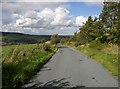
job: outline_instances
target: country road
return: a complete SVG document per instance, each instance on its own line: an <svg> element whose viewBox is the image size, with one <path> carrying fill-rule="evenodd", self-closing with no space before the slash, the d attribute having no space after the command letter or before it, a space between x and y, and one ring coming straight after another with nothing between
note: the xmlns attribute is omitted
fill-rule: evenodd
<svg viewBox="0 0 120 89"><path fill-rule="evenodd" d="M59 50L56 53L50 60L47 64L45 64L43 68L29 81L23 86L24 88L33 89L39 87L56 87L54 86L61 87L118 87L118 81L104 68L98 63L90 58L86 56L80 52L77 51L69 47L65 46L60 46Z"/></svg>

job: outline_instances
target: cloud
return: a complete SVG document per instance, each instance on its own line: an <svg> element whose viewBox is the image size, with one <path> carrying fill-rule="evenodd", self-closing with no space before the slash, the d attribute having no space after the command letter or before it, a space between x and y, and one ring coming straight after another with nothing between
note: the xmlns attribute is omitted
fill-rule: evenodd
<svg viewBox="0 0 120 89"><path fill-rule="evenodd" d="M82 16L72 17L72 16L69 10L71 5L68 3L63 3L66 2L80 2L80 1L85 3L88 5L92 5L94 6L99 5L97 6L101 5L102 1L103 0L98 0L97 2L94 0L78 0L74 1L70 0L2 0L2 2L4 3L0 4L0 8L2 11L2 15L3 17L1 19L3 26L3 31L18 32L26 33L31 34L52 34L56 33L63 34L74 34L74 32L79 31L79 27L83 25L83 21L85 23L87 19L87 17ZM93 14L93 18L96 16L98 17L98 15L94 15Z"/></svg>
<svg viewBox="0 0 120 89"><path fill-rule="evenodd" d="M87 0L83 1L86 5L91 6L103 6L103 4L104 0L96 0L98 1L94 0Z"/></svg>
<svg viewBox="0 0 120 89"><path fill-rule="evenodd" d="M78 26L82 26L87 20L88 19L82 16L77 16L76 19L76 25Z"/></svg>
<svg viewBox="0 0 120 89"><path fill-rule="evenodd" d="M37 13L34 11L27 11L27 12L24 16L27 18L35 19L39 18L37 16Z"/></svg>
<svg viewBox="0 0 120 89"><path fill-rule="evenodd" d="M56 33L60 35L74 35L74 32L78 32L79 31L78 27L57 27L51 30L50 30L46 28L24 28L15 26L15 24L11 24L7 25L5 27L5 24L2 28L2 29L0 29L1 32L2 30L3 28L4 30L4 32L12 32L25 33L29 34L42 35L49 35L56 34Z"/></svg>
<svg viewBox="0 0 120 89"><path fill-rule="evenodd" d="M44 28L48 28L53 27L51 28L58 26L71 26L72 24L72 23L71 19L69 15L69 11L66 9L62 7L59 7L54 10L47 8L43 9L41 12L29 11L25 13L26 14L22 16L17 14L12 15L17 18L18 18L16 21L16 25L19 26L25 27Z"/></svg>
<svg viewBox="0 0 120 89"><path fill-rule="evenodd" d="M14 13L13 15L12 13L12 17L16 19L19 19L21 16L18 14Z"/></svg>
<svg viewBox="0 0 120 89"><path fill-rule="evenodd" d="M98 2L100 1L96 2L94 1L92 2L85 2L86 5L91 6L100 6L100 7L104 5L103 2Z"/></svg>
<svg viewBox="0 0 120 89"><path fill-rule="evenodd" d="M4 23L3 21L3 25L6 24L4 25L11 23L9 22L13 22L10 20L13 20L12 14L15 14L13 13L18 14L23 14L27 12L28 10L30 14L31 13L33 12L31 11L36 11L34 10L39 11L40 11L44 9L44 8L48 8L53 9L58 7L58 6L62 7L61 6L65 8L69 8L69 5L67 4L62 3L64 2L31 2L25 1L21 2L21 0L17 1L19 0L15 1L11 1L11 2L7 0L3 0L5 1L1 1L5 3L0 4L0 8L2 11L3 17L4 15L3 19ZM9 20L4 18L8 18L9 16Z"/></svg>
<svg viewBox="0 0 120 89"><path fill-rule="evenodd" d="M41 11L29 10L25 13L24 14L20 13L13 13L11 16L12 20L13 18L15 23L11 23L9 24L3 25L3 31L7 32L11 31L9 32L18 32L32 34L46 34L50 35L52 34L59 33L60 35L64 34L62 35L71 35L75 34L73 33L80 30L79 29L78 27L79 27L83 25L83 21L85 24L85 22L87 18L83 17L84 16L79 16L75 17L75 19L70 15L70 11L67 9L63 7L58 7L54 9L46 8L42 9Z"/></svg>
<svg viewBox="0 0 120 89"><path fill-rule="evenodd" d="M53 21L51 23L52 25L65 26L71 26L72 24L72 23L71 19L69 15L69 11L66 9L59 7L55 9L55 17Z"/></svg>
<svg viewBox="0 0 120 89"><path fill-rule="evenodd" d="M23 27L24 26L30 26L33 22L33 20L29 18L27 18L21 17L21 18L16 20L16 25L19 26Z"/></svg>
<svg viewBox="0 0 120 89"><path fill-rule="evenodd" d="M94 0L15 0L17 1L13 0L4 0L1 2L104 2L104 0L96 0L98 1ZM111 1L113 0L107 0L110 2L115 2L116 1L116 2L120 0L116 0Z"/></svg>
<svg viewBox="0 0 120 89"><path fill-rule="evenodd" d="M28 10L34 10L39 9L40 10L46 8L54 9L55 8L59 6L69 7L67 5L62 2L24 2L26 1L20 2L16 2L12 1L14 2L5 2L0 5L2 5L2 9L3 11L12 12L20 13L25 12Z"/></svg>
<svg viewBox="0 0 120 89"><path fill-rule="evenodd" d="M32 2L34 3L29 2L25 3L21 2L20 3L14 2L16 3L4 3L3 5L2 12L4 17L2 18L3 24L3 30L1 31L10 32L16 32L32 34L47 34L49 35L57 33L62 35L72 35L75 33L73 32L79 31L79 27L83 25L83 21L85 23L87 19L87 17L82 16L72 17L72 16L68 8L70 7L65 5L67 4L59 3L48 3L43 2L37 3Z"/></svg>
<svg viewBox="0 0 120 89"><path fill-rule="evenodd" d="M5 0L0 2L68 2L70 0L49 0L51 1L47 0L42 1L40 0L16 0L18 1L12 0Z"/></svg>

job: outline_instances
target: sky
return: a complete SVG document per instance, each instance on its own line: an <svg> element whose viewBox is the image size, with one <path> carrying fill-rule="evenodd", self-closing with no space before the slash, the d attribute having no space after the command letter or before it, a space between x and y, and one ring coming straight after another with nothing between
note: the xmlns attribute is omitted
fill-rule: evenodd
<svg viewBox="0 0 120 89"><path fill-rule="evenodd" d="M0 31L7 32L16 32L28 34L45 35L51 35L55 34L64 35L72 35L76 32L78 32L80 27L87 21L88 16L92 16L93 18L98 17L102 10L103 6L102 2L5 2L1 4L0 5L0 10L2 6L2 12L1 16L2 16L1 20L2 22Z"/></svg>

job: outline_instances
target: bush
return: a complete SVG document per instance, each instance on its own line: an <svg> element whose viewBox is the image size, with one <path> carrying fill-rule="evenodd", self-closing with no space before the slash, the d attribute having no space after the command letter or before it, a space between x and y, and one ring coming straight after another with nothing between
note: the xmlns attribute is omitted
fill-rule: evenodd
<svg viewBox="0 0 120 89"><path fill-rule="evenodd" d="M2 62L2 71L3 77L2 75L2 80L5 80L2 83L2 85L3 89L18 89L18 87L25 83L25 81L32 77L45 63L47 63L50 58L57 50L57 48L55 47L53 48L52 46L51 48L49 44L43 44L41 45L44 50L48 50L48 49L51 51L46 51L40 50L37 48L36 47L36 43L35 45L31 44L32 45L20 45L17 49L16 51L21 51L14 54L14 57L17 62L11 61L10 62L6 60L8 62ZM11 48L16 47L12 46L7 46L3 48L3 54L4 52L3 56L5 57L9 54L9 50L8 50L9 48L11 53ZM27 50L25 52L23 49L23 48ZM15 49L12 49L12 53L13 51ZM35 48L35 50L32 49ZM33 52L30 51L34 50L33 51ZM18 54L18 55L15 54L19 53ZM25 56L22 55L25 54ZM8 54L7 52L8 51Z"/></svg>
<svg viewBox="0 0 120 89"><path fill-rule="evenodd" d="M58 34L55 34L51 36L51 44L56 44L60 42L60 39Z"/></svg>
<svg viewBox="0 0 120 89"><path fill-rule="evenodd" d="M98 41L93 41L89 43L89 48L94 48L100 50L106 45L104 44L103 44Z"/></svg>
<svg viewBox="0 0 120 89"><path fill-rule="evenodd" d="M42 50L47 51L49 51L51 47L51 45L49 44L44 43L42 46Z"/></svg>
<svg viewBox="0 0 120 89"><path fill-rule="evenodd" d="M76 41L75 44L76 47L80 45L82 45L86 43L84 40L79 40L81 41Z"/></svg>

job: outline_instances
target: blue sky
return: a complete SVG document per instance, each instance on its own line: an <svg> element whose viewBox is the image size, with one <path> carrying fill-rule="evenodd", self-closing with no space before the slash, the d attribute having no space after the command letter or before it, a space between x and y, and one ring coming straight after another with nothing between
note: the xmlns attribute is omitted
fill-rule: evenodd
<svg viewBox="0 0 120 89"><path fill-rule="evenodd" d="M100 14L103 7L102 5L91 5L90 6L91 2L87 3L83 2L69 2L68 4L70 5L70 9L69 7L70 12L73 16L77 16L81 15L87 17L91 15L91 16L94 15L99 15Z"/></svg>
<svg viewBox="0 0 120 89"><path fill-rule="evenodd" d="M78 29L83 25L83 21L85 23L87 20L88 16L93 16L93 17L97 16L101 13L103 6L101 3L95 2L75 2L71 2L59 3L61 2L54 3L50 2L44 3L46 2L38 3L38 2L33 4L31 1L31 3L25 2L27 3L4 3L2 6L2 12L3 18L2 16L3 29L0 29L1 30L5 32L16 32L32 34L43 35L47 35L57 34L55 33L62 35L71 35L75 34L73 33L80 30ZM28 28L23 28L23 27L27 27Z"/></svg>

